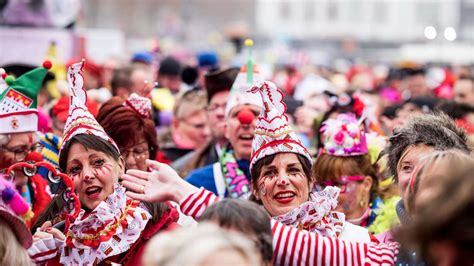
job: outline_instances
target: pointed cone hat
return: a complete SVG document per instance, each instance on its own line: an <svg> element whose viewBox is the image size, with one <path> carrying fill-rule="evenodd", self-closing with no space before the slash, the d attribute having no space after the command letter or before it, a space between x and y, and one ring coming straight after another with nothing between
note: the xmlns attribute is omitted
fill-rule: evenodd
<svg viewBox="0 0 474 266"><path fill-rule="evenodd" d="M82 71L85 63L85 61L80 61L82 62L72 64L68 69L67 76L69 87L69 97L70 101L69 110L69 114L66 121L64 132L63 140L60 152L60 157L63 146L75 135L82 134L94 135L110 143L119 151L119 150L115 142L106 134L104 130L89 111L86 105L87 101L87 94L84 85L84 80L82 75Z"/></svg>
<svg viewBox="0 0 474 266"><path fill-rule="evenodd" d="M308 159L311 164L312 160L311 156L307 150L298 138L296 134L290 126L288 120L286 113L286 106L283 101L283 94L272 82L266 81L253 86L250 90L251 93L260 94L263 107L260 114L257 119L254 138L252 144L252 153L250 165L250 170L256 162L264 157L279 153L293 153L302 155Z"/></svg>

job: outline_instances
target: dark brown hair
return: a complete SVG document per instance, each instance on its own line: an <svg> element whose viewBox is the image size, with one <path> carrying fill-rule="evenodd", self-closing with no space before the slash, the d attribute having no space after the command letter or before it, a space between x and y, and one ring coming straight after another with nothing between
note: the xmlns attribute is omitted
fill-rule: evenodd
<svg viewBox="0 0 474 266"><path fill-rule="evenodd" d="M268 165L272 163L275 158L277 154L272 154L274 155L269 155L264 157L256 162L250 170L252 186L252 188L258 188L258 181L263 167ZM314 180L313 179L311 174L311 170L312 162L308 160L305 156L295 153L299 162L301 163L303 171L305 175L308 180L308 185L312 184ZM263 203L255 197L252 193L248 199L261 205ZM309 189L311 192L311 187Z"/></svg>
<svg viewBox="0 0 474 266"><path fill-rule="evenodd" d="M238 230L248 236L256 236L257 240L256 245L262 255L262 259L266 262L271 262L273 253L272 244L272 234L269 214L260 206L253 202L239 199L225 199L208 207L198 221L214 221L218 223L220 227L234 229Z"/></svg>
<svg viewBox="0 0 474 266"><path fill-rule="evenodd" d="M117 144L120 148L126 148L138 144L141 138L144 137L148 144L149 148L149 159L155 159L158 148L157 135L154 122L151 118L145 118L141 116L135 111L129 107L123 105L123 99L119 97L113 97L102 105L97 116L97 120L101 125L105 131Z"/></svg>
<svg viewBox="0 0 474 266"><path fill-rule="evenodd" d="M125 88L130 92L131 92L133 84L133 83L130 78L134 70L133 67L128 66L117 69L115 69L112 76L111 85L112 95L116 96L117 94L117 89L120 88Z"/></svg>
<svg viewBox="0 0 474 266"><path fill-rule="evenodd" d="M378 176L376 168L371 162L369 154L354 156L349 156L345 157L341 156L335 156L327 154L322 154L317 158L313 168L313 176L319 185L323 185L327 181L338 182L341 176L346 175L350 176L357 175L368 176L372 177L372 184L370 192L370 200L372 201L378 194Z"/></svg>
<svg viewBox="0 0 474 266"><path fill-rule="evenodd" d="M59 156L59 167L63 173L67 173L67 162L69 150L73 144L78 143L82 145L86 148L102 152L111 157L115 160L118 161L120 157L119 151L110 143L97 136L85 134L79 134L74 136L65 143L64 142L63 147Z"/></svg>

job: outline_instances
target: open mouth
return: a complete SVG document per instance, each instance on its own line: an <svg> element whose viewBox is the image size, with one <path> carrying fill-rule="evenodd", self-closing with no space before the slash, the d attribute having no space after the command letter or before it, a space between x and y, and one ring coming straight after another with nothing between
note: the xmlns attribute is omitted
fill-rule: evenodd
<svg viewBox="0 0 474 266"><path fill-rule="evenodd" d="M98 197L102 190L102 188L98 186L93 186L86 189L85 193L89 199L90 198L93 199Z"/></svg>
<svg viewBox="0 0 474 266"><path fill-rule="evenodd" d="M290 191L286 191L284 192L280 192L275 195L274 196L273 198L278 202L284 204L286 204L290 202L296 197L296 193Z"/></svg>
<svg viewBox="0 0 474 266"><path fill-rule="evenodd" d="M248 141L252 141L254 136L253 134L242 134L240 135L239 136L239 140Z"/></svg>

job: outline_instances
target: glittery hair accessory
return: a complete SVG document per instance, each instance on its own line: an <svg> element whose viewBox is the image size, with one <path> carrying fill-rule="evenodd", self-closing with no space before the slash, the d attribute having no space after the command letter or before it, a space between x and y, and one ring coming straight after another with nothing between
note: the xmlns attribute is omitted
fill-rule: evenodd
<svg viewBox="0 0 474 266"><path fill-rule="evenodd" d="M145 97L142 97L135 93L132 93L129 97L124 103L124 106L130 107L132 109L140 115L141 117L146 118L150 118L151 116L151 100Z"/></svg>
<svg viewBox="0 0 474 266"><path fill-rule="evenodd" d="M323 152L335 156L356 156L366 154L368 153L368 151L365 134L364 130L360 127L362 121L357 121L354 114L339 114L336 119L329 119L322 124L321 132L324 137L324 147Z"/></svg>
<svg viewBox="0 0 474 266"><path fill-rule="evenodd" d="M87 101L87 94L84 88L84 80L82 75L82 71L85 63L84 59L83 61L71 65L68 70L67 76L69 87L69 97L70 99L69 114L65 125L63 141L60 151L60 155L64 146L73 136L80 134L84 134L93 135L103 139L111 144L119 151L118 147L112 139L106 134L104 130L89 111L86 105Z"/></svg>

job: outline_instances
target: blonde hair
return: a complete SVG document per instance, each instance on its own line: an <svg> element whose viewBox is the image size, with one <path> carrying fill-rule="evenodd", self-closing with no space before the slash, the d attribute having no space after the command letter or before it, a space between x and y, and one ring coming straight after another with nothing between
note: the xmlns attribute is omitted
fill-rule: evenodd
<svg viewBox="0 0 474 266"><path fill-rule="evenodd" d="M2 220L0 218L0 265L8 265L29 266L33 264L28 255L26 250L19 242L12 230L10 226Z"/></svg>
<svg viewBox="0 0 474 266"><path fill-rule="evenodd" d="M190 116L197 112L201 111L205 111L207 107L207 97L204 91L196 90L190 90L181 95L177 100L174 106L173 114L174 118L178 119L182 119Z"/></svg>
<svg viewBox="0 0 474 266"><path fill-rule="evenodd" d="M200 265L207 259L220 251L232 250L237 252L246 260L247 264L253 266L261 265L261 259L256 250L254 243L239 233L226 231L213 224L207 223L201 223L198 227L188 228L183 228L169 232L160 234L151 239L145 250L142 263L146 266L173 266L181 265L196 266Z"/></svg>

